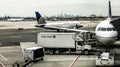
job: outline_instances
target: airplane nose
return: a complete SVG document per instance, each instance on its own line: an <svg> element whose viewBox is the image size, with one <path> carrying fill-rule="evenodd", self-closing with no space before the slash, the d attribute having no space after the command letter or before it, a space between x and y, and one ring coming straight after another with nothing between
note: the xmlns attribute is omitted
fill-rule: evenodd
<svg viewBox="0 0 120 67"><path fill-rule="evenodd" d="M118 37L117 36L117 32L115 31L113 32L97 32L96 34L98 41L104 45L112 45Z"/></svg>
<svg viewBox="0 0 120 67"><path fill-rule="evenodd" d="M104 45L111 45L116 41L117 37L112 38L114 37L97 37L98 41Z"/></svg>

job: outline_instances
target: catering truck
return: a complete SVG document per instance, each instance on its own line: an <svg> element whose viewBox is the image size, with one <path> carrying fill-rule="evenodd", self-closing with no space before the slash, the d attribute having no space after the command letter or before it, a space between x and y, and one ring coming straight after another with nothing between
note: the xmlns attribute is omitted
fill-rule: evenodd
<svg viewBox="0 0 120 67"><path fill-rule="evenodd" d="M38 45L43 47L45 51L49 53L49 54L53 54L59 52L57 53L68 52L81 52L87 55L87 54L91 53L89 52L93 50L92 49L91 45L87 44L84 43L85 40L82 38L87 38L83 36L83 33L78 33L80 34L74 33L69 33L71 32L67 33L63 32L65 33L56 33L44 32L40 32L42 33L38 33L37 38L38 38L37 41Z"/></svg>

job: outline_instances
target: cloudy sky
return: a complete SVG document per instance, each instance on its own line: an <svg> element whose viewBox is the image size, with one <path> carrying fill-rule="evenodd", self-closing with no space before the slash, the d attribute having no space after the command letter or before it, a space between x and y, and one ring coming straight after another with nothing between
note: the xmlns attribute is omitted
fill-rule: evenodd
<svg viewBox="0 0 120 67"><path fill-rule="evenodd" d="M108 10L107 12L108 8L108 1L110 0L0 0L0 16L8 15L13 16L35 16L34 13L35 11L39 11L43 16L46 15L48 16L55 15L63 13L64 15L64 13L68 14L77 15L88 16L92 14L107 16L108 12L107 14ZM112 14L115 15L120 15L120 0L111 0L112 4Z"/></svg>

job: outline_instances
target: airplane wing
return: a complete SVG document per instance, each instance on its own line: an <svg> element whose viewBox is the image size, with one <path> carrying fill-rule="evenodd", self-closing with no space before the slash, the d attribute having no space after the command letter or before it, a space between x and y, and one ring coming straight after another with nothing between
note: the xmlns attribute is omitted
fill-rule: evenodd
<svg viewBox="0 0 120 67"><path fill-rule="evenodd" d="M42 27L46 25L43 24L39 24L35 25L35 27Z"/></svg>
<svg viewBox="0 0 120 67"><path fill-rule="evenodd" d="M56 29L67 31L74 32L79 32L77 33L82 32L88 32L95 33L95 31L83 30L77 29L73 29L63 28L59 28L55 27L57 28L53 27Z"/></svg>
<svg viewBox="0 0 120 67"><path fill-rule="evenodd" d="M119 35L119 39L120 37L120 18L117 19L113 20L110 22L113 26L114 26L117 31Z"/></svg>
<svg viewBox="0 0 120 67"><path fill-rule="evenodd" d="M74 28L70 27L71 28L59 27L61 26L54 27L56 26L51 27L53 26L49 27L48 27L42 24L39 24L34 26L37 27L46 29L57 30L66 30L73 29L74 31ZM78 29L77 27L76 29ZM46 27L43 27L44 26ZM81 27L82 27L82 26L81 25ZM80 28L80 27L79 26L79 28Z"/></svg>

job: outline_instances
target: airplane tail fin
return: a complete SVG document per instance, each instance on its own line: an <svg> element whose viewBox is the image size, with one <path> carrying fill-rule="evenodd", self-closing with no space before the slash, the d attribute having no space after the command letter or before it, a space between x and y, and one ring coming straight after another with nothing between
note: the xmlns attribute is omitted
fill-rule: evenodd
<svg viewBox="0 0 120 67"><path fill-rule="evenodd" d="M109 0L108 11L108 18L112 18L111 6L111 1Z"/></svg>
<svg viewBox="0 0 120 67"><path fill-rule="evenodd" d="M46 23L44 18L41 16L39 12L35 12L36 16L36 17L38 24L45 24Z"/></svg>

